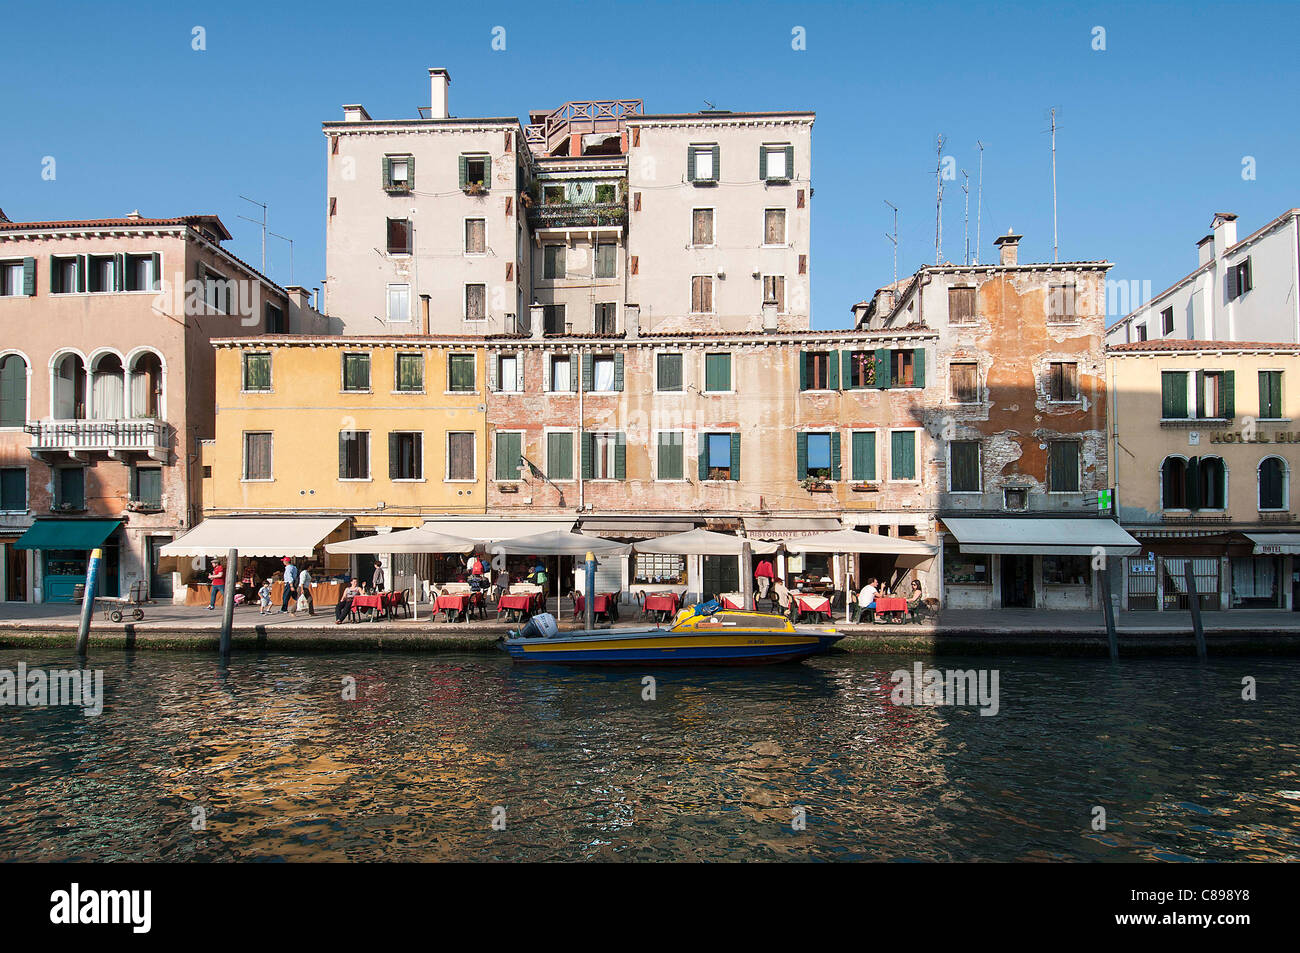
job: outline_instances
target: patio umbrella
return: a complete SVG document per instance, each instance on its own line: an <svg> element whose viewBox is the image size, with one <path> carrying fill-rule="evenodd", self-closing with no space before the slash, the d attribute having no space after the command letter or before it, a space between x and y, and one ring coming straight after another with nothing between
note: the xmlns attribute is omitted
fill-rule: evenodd
<svg viewBox="0 0 1300 953"><path fill-rule="evenodd" d="M917 541L849 530L842 530L808 537L787 539L784 544L789 552L848 553L894 555L896 565L905 569L917 568L933 559L937 552L937 547ZM849 603L846 586L846 621L848 621Z"/></svg>
<svg viewBox="0 0 1300 953"><path fill-rule="evenodd" d="M566 555L582 556L589 552L596 554L625 555L631 552L631 545L591 535L586 535L556 530L527 536L491 541L485 545L489 554L534 555L541 557L552 555L557 556L556 577L557 617L559 614L559 557ZM588 598L592 597L595 593L589 593Z"/></svg>
<svg viewBox="0 0 1300 953"><path fill-rule="evenodd" d="M401 553L426 553L469 552L483 544L474 540L433 531L422 526L415 528L332 543L325 546L326 551L332 553L367 554L377 551L388 554ZM412 621L418 620L418 580L412 579Z"/></svg>
<svg viewBox="0 0 1300 953"><path fill-rule="evenodd" d="M743 603L748 608L752 594L752 553L770 554L775 552L781 547L778 543L719 533L699 528L688 531L634 543L636 551L643 552L694 555L737 555L745 557L741 590Z"/></svg>

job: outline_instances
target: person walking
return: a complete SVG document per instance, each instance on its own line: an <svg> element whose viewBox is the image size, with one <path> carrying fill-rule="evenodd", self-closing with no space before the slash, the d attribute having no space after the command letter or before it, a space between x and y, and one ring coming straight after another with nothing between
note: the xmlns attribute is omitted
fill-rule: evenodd
<svg viewBox="0 0 1300 953"><path fill-rule="evenodd" d="M757 599L766 599L769 590L775 578L775 570L770 560L762 559L755 570L758 593Z"/></svg>
<svg viewBox="0 0 1300 953"><path fill-rule="evenodd" d="M271 611L272 587L271 580L268 578L263 581L262 587L258 590L259 602L259 609L261 615L269 614Z"/></svg>
<svg viewBox="0 0 1300 953"><path fill-rule="evenodd" d="M308 567L304 567L301 571L298 578L298 587L302 598L306 598L309 615L314 616L314 599L311 589L312 579L310 571Z"/></svg>
<svg viewBox="0 0 1300 953"><path fill-rule="evenodd" d="M210 590L209 610L214 609L217 595L223 589L225 581L225 568L221 562L215 562L214 566L209 575Z"/></svg>
<svg viewBox="0 0 1300 953"><path fill-rule="evenodd" d="M371 583L371 588L374 593L379 593L384 591L384 573L382 564L379 560L375 560Z"/></svg>
<svg viewBox="0 0 1300 953"><path fill-rule="evenodd" d="M283 592L281 613L287 612L291 600L297 600L297 589L298 569L291 558L286 557L282 560L284 564L283 577Z"/></svg>

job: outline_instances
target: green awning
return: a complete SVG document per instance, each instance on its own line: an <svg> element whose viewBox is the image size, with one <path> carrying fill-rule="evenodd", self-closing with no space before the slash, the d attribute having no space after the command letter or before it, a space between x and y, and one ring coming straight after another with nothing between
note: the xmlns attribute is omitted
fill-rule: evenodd
<svg viewBox="0 0 1300 953"><path fill-rule="evenodd" d="M71 550L80 551L93 549L100 546L121 524L121 520L107 519L39 519L15 543L16 549L43 550Z"/></svg>

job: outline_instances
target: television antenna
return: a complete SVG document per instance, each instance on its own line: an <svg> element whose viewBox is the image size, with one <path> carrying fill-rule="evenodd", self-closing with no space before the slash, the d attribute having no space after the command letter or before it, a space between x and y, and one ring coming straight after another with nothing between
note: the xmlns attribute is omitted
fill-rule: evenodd
<svg viewBox="0 0 1300 953"><path fill-rule="evenodd" d="M241 193L240 198L262 209L262 217L259 221L240 214L238 217L259 225L261 229L261 272L264 276L266 272L266 247L267 225L267 205L244 196Z"/></svg>
<svg viewBox="0 0 1300 953"><path fill-rule="evenodd" d="M893 235L886 233L886 238L891 241L893 248L893 286L897 286L898 276L897 262L898 240L897 234L898 216L898 208L887 200L882 200L893 210Z"/></svg>

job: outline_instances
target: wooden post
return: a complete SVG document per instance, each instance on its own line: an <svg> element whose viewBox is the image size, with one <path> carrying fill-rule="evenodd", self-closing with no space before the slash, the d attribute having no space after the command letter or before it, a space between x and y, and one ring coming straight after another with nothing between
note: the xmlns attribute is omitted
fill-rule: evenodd
<svg viewBox="0 0 1300 953"><path fill-rule="evenodd" d="M219 654L224 658L228 657L230 653L234 603L233 582L237 569L238 551L232 548L228 550L226 561L226 570L224 578L223 595L223 612Z"/></svg>
<svg viewBox="0 0 1300 953"><path fill-rule="evenodd" d="M1097 570L1100 584L1104 621L1106 627L1110 657L1112 661L1118 660L1119 654L1113 604L1111 600L1111 581L1108 567L1104 566Z"/></svg>
<svg viewBox="0 0 1300 953"><path fill-rule="evenodd" d="M1207 657L1207 648L1200 614L1199 597L1196 586L1192 560L1189 556L1185 562L1185 570L1184 574L1198 656L1203 659Z"/></svg>
<svg viewBox="0 0 1300 953"><path fill-rule="evenodd" d="M748 540L742 544L742 570L741 591L743 607L747 609L754 608L753 599L753 564L752 545Z"/></svg>
<svg viewBox="0 0 1300 953"><path fill-rule="evenodd" d="M589 631L594 629L595 622L594 618L595 582L596 564L594 554L588 551L585 555L585 587L584 612L584 628Z"/></svg>
<svg viewBox="0 0 1300 953"><path fill-rule="evenodd" d="M77 656L85 658L87 652L88 640L93 610L99 567L102 555L102 549L96 548L91 551L91 555L87 571L75 650Z"/></svg>

